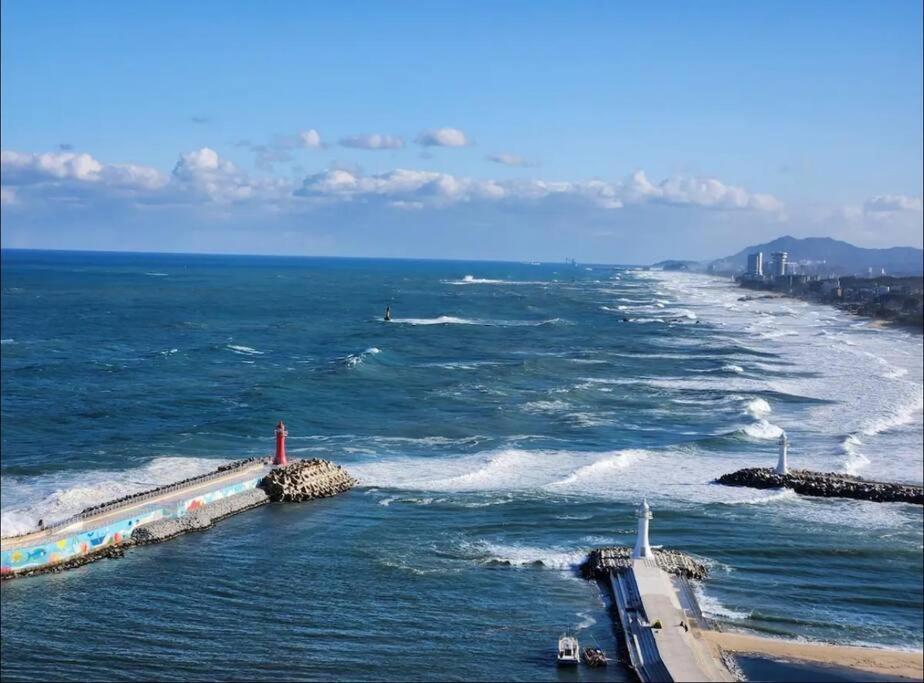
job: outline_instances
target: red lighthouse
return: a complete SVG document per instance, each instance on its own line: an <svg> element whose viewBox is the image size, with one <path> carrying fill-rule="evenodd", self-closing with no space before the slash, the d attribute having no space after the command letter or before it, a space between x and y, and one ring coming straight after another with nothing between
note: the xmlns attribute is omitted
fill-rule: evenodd
<svg viewBox="0 0 924 683"><path fill-rule="evenodd" d="M280 420L275 428L276 446L275 456L272 464L278 466L287 466L287 461L285 449L285 439L288 434L285 427L284 423Z"/></svg>

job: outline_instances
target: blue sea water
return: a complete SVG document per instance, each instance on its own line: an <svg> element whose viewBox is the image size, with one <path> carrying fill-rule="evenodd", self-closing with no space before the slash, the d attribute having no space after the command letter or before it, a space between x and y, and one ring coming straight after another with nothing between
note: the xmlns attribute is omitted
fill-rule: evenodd
<svg viewBox="0 0 924 683"><path fill-rule="evenodd" d="M6 536L75 512L88 505L211 469L223 461L271 453L275 421L286 420L290 456L328 458L346 466L362 483L346 496L300 505L266 507L225 520L215 528L65 573L2 583L2 674L5 679L110 679L629 680L625 669L558 671L553 663L556 638L565 630L616 655L615 640L600 590L573 571L589 548L634 540L634 507L646 496L653 508L652 541L698 554L713 570L698 589L703 610L725 627L775 636L922 648L922 510L915 506L803 498L787 492L726 488L709 482L724 471L775 463L779 430L787 430L793 465L920 483L922 476L922 343L920 335L874 327L829 308L786 299L750 299L728 280L617 267L546 264L3 251L2 256L2 528ZM381 320L385 305L392 306L393 322Z"/></svg>

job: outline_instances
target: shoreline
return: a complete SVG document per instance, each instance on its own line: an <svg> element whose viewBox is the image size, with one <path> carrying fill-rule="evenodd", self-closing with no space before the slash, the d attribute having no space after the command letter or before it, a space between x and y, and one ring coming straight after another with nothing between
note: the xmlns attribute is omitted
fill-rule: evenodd
<svg viewBox="0 0 924 683"><path fill-rule="evenodd" d="M786 640L737 632L702 630L697 635L718 654L752 654L787 660L842 667L889 676L921 680L924 676L924 650L910 651L885 648L838 645L816 642Z"/></svg>
<svg viewBox="0 0 924 683"><path fill-rule="evenodd" d="M764 298L787 298L806 302L829 307L868 323L868 327L876 329L890 329L899 330L924 336L924 326L912 322L886 318L878 317L851 310L832 301L827 301L809 296L801 296L795 292L783 291L772 289L767 290L751 287L743 282L737 282L737 288L755 292L762 292Z"/></svg>

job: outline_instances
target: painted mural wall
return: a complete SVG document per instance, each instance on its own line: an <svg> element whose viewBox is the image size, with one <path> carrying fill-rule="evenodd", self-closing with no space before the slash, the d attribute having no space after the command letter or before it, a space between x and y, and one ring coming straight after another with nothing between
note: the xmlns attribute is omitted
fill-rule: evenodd
<svg viewBox="0 0 924 683"><path fill-rule="evenodd" d="M174 501L168 504L153 504L127 514L125 518L87 530L78 531L57 540L38 544L34 546L8 549L0 552L0 573L5 574L52 564L97 551L110 545L118 544L129 538L137 526L167 518L181 517L215 501L256 487L262 477L235 483L185 499ZM87 520L85 524L93 524L92 520Z"/></svg>

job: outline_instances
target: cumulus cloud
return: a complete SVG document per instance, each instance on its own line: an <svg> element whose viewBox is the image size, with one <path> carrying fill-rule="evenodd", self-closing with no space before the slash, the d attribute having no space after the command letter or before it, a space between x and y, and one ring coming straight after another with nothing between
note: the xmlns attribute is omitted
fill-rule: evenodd
<svg viewBox="0 0 924 683"><path fill-rule="evenodd" d="M464 132L455 128L439 128L422 131L416 139L417 144L428 147L438 146L445 147L461 147L466 146L470 143Z"/></svg>
<svg viewBox="0 0 924 683"><path fill-rule="evenodd" d="M189 195L202 197L217 203L228 203L260 199L272 199L286 193L287 183L283 180L269 178L251 179L230 161L222 159L216 151L207 146L181 155L172 172L172 179L176 189Z"/></svg>
<svg viewBox="0 0 924 683"><path fill-rule="evenodd" d="M637 170L622 183L624 200L632 202L657 201L670 204L685 205L696 205L706 207L732 209L751 209L763 211L780 211L783 207L782 203L772 195L751 193L739 187L727 185L716 179L684 176L673 176L656 185L650 182L643 170Z"/></svg>
<svg viewBox="0 0 924 683"><path fill-rule="evenodd" d="M769 195L749 193L741 188L727 185L713 179L701 179L678 176L667 179L658 184L651 183L642 171L638 171L625 180L613 183L600 180L574 182L533 180L499 181L459 177L444 173L403 169L367 176L341 169L332 169L306 178L295 195L302 197L346 200L381 198L393 202L413 202L442 205L479 200L490 201L536 201L548 198L584 202L603 209L618 209L630 204L659 203L722 209L736 209L773 212L782 209L782 202Z"/></svg>
<svg viewBox="0 0 924 683"><path fill-rule="evenodd" d="M864 210L869 213L892 212L908 211L913 212L922 212L922 198L918 197L902 195L878 195L867 200L864 205Z"/></svg>
<svg viewBox="0 0 924 683"><path fill-rule="evenodd" d="M535 166L535 164L518 155L507 153L501 153L489 155L485 158L489 161L500 164L513 167L524 167Z"/></svg>
<svg viewBox="0 0 924 683"><path fill-rule="evenodd" d="M12 185L35 185L53 183L103 184L126 189L151 190L162 186L167 181L166 176L155 168L131 164L103 164L87 153L55 152L36 154L5 150L0 153L0 167L5 183Z"/></svg>
<svg viewBox="0 0 924 683"><path fill-rule="evenodd" d="M297 139L299 146L303 148L314 149L321 148L322 144L320 135L316 129L310 129L297 133Z"/></svg>
<svg viewBox="0 0 924 683"><path fill-rule="evenodd" d="M362 134L344 137L339 140L339 144L344 147L370 150L399 149L404 147L405 143L402 137L380 134Z"/></svg>

